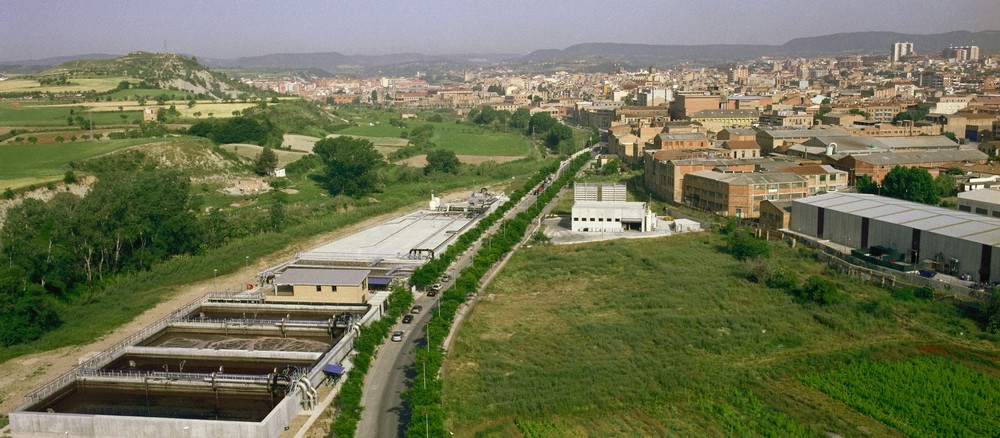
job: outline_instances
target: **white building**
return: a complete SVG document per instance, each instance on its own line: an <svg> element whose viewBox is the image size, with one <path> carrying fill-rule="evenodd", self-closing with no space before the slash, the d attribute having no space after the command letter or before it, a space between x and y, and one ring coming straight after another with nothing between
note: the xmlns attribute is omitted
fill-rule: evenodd
<svg viewBox="0 0 1000 438"><path fill-rule="evenodd" d="M914 53L913 48L913 43L909 42L897 42L893 45L892 60L894 62L899 62L901 58L903 58L911 55Z"/></svg>
<svg viewBox="0 0 1000 438"><path fill-rule="evenodd" d="M963 192L958 193L958 197L957 202L958 210L993 217L1000 217L1000 190L985 188Z"/></svg>
<svg viewBox="0 0 1000 438"><path fill-rule="evenodd" d="M576 183L574 187L574 204L572 210L571 231L596 232L651 231L656 229L656 218L645 202L626 202L626 185L616 184L598 184Z"/></svg>

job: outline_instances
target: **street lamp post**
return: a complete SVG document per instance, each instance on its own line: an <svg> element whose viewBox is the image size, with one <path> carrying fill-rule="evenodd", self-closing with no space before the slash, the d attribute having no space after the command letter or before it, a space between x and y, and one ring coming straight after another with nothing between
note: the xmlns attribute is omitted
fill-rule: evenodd
<svg viewBox="0 0 1000 438"><path fill-rule="evenodd" d="M428 411L424 410L422 412L425 417L425 437L429 437L429 426Z"/></svg>
<svg viewBox="0 0 1000 438"><path fill-rule="evenodd" d="M419 362L421 362L423 367L423 389L426 389L426 360L420 358Z"/></svg>
<svg viewBox="0 0 1000 438"><path fill-rule="evenodd" d="M246 263L245 265L248 269L249 263L249 256L246 256L245 259Z"/></svg>
<svg viewBox="0 0 1000 438"><path fill-rule="evenodd" d="M213 279L216 279L217 277L217 273L218 269L213 269Z"/></svg>

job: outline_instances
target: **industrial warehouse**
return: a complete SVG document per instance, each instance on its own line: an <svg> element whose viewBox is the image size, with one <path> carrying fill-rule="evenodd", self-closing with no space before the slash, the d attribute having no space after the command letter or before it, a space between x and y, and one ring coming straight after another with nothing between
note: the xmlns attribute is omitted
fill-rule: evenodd
<svg viewBox="0 0 1000 438"><path fill-rule="evenodd" d="M874 195L837 192L795 200L792 204L790 227L792 231L852 248L857 255L880 261L887 266L906 271L922 268L982 282L994 281L1000 277L1000 219Z"/></svg>
<svg viewBox="0 0 1000 438"><path fill-rule="evenodd" d="M577 183L574 187L574 203L572 209L572 219L571 230L587 232L610 232L614 233L626 231L652 231L656 229L656 217L649 209L645 202L626 202L626 186L621 184L599 184Z"/></svg>

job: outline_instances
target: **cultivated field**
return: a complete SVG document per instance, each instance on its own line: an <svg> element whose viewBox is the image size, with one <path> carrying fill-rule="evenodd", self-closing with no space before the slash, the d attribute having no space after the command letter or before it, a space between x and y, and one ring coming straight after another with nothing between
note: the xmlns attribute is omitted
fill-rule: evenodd
<svg viewBox="0 0 1000 438"><path fill-rule="evenodd" d="M176 101L168 101L163 105L158 105L165 109L172 105L180 112L182 117L187 117L192 119L213 117L218 118L233 117L232 111L240 111L256 105L252 103L219 103L208 101L197 102L195 106L188 108L186 101L178 100ZM92 109L94 114L112 112L117 113L121 111L130 112L135 112L140 115L144 107L159 106L151 100L140 106L137 101L88 102L79 104L57 104L32 106L32 108L44 109L61 108L77 108ZM197 117L193 113L200 113ZM165 90L155 90L161 92Z"/></svg>
<svg viewBox="0 0 1000 438"><path fill-rule="evenodd" d="M512 156L494 156L472 155L456 155L460 162L467 164L480 164L491 161L498 163L504 163L521 159L524 157ZM427 165L426 155L418 155L397 161L397 163L417 167L423 167Z"/></svg>
<svg viewBox="0 0 1000 438"><path fill-rule="evenodd" d="M118 112L116 104L113 114L111 108L103 112L96 110L91 114L87 112L87 108L80 104L41 105L37 104L28 104L12 105L8 103L0 103L0 126L31 127L45 127L50 126L63 127L68 126L67 117L81 116L88 120L92 119L95 125L103 125L127 123L133 123L135 119L142 119L141 108L136 107L132 110ZM124 115L124 120L120 117Z"/></svg>
<svg viewBox="0 0 1000 438"><path fill-rule="evenodd" d="M949 400L953 404L995 405L1000 347L950 301L905 301L893 298L888 291L838 276L832 277L849 298L834 305L798 304L788 293L746 280L745 265L719 250L725 241L717 234L702 233L651 240L621 240L571 246L534 246L517 254L481 296L459 330L444 366L444 404L448 412L447 428L459 436L516 437L542 430L542 436L819 436L828 431L845 436L899 436L911 432L799 382L802 376L836 370L853 361L902 359L927 355L927 351L956 352L951 356L934 359L949 364L975 358L977 371L993 376L979 381L994 388L993 392L978 392ZM826 275L825 268L804 252L775 244L783 266L801 273ZM928 397L927 393L902 391L891 396L899 399ZM928 435L941 435L945 429L922 430ZM911 410L901 417L922 414ZM829 380L844 381L833 373Z"/></svg>
<svg viewBox="0 0 1000 438"><path fill-rule="evenodd" d="M147 139L136 139L68 142L61 144L0 144L0 177L0 188L17 188L39 183L61 179L67 169L67 165L71 162L83 160L132 146L167 141L163 139L145 138Z"/></svg>
<svg viewBox="0 0 1000 438"><path fill-rule="evenodd" d="M53 93L82 92L90 91L103 92L116 88L121 81L133 79L128 77L74 78L69 79L70 84L66 85L41 85L37 80L21 79L11 79L4 81L0 81L0 93L11 93L30 92Z"/></svg>

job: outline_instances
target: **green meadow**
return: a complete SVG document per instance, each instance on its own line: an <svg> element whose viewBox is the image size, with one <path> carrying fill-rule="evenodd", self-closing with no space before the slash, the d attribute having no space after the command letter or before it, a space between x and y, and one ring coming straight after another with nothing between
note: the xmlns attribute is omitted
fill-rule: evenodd
<svg viewBox="0 0 1000 438"><path fill-rule="evenodd" d="M831 373L857 361L884 361L933 356L935 361L959 367L974 361L979 385L991 385L995 390L968 394L941 392L940 397L955 405L974 403L982 409L995 401L1000 374L996 336L986 334L951 301L903 301L889 291L829 272L806 251L774 243L775 257L803 278L813 274L830 278L848 298L834 305L800 304L787 292L747 280L747 266L721 250L724 242L719 234L701 233L654 239L624 240L565 246L535 245L516 254L480 297L460 328L444 365L443 399L448 416L446 426L458 436L820 436L829 431L844 436L904 436L916 430L927 437L965 429L947 429L925 422L911 430L886 420L884 415L860 409L853 402L828 395L825 385L800 382L804 375ZM894 414L916 424L922 410L908 409ZM893 397L919 399L927 394L914 391L891 393ZM826 380L844 381L836 373Z"/></svg>

